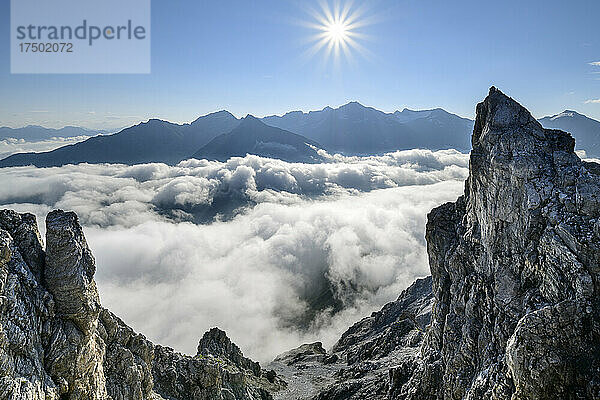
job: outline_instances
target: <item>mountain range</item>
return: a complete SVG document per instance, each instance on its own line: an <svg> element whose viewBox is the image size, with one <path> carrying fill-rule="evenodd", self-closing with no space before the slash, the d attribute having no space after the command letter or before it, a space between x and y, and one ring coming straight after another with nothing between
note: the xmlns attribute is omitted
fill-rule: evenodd
<svg viewBox="0 0 600 400"><path fill-rule="evenodd" d="M305 113L298 111L291 112L281 116L269 116L262 119L265 123L303 135L320 143L326 150L354 154L369 154L416 148L427 148L435 150L451 148L468 152L470 145L469 139L473 126L473 121L447 112L441 109L414 111L406 109L390 114L360 104L355 101L335 109L327 107L322 110Z"/></svg>
<svg viewBox="0 0 600 400"><path fill-rule="evenodd" d="M575 111L566 110L561 113L543 118L538 121L546 128L557 129L570 132L576 139L577 150L585 150L587 156L592 157L600 157L600 121L592 119Z"/></svg>
<svg viewBox="0 0 600 400"><path fill-rule="evenodd" d="M329 351L319 342L306 344L282 354L265 368L245 356L221 329L214 328L202 335L195 355L186 355L151 342L102 305L94 277L97 265L76 214L56 209L47 215L44 242L34 215L0 209L0 398L41 400L118 399L147 400L301 400L596 399L600 398L600 302L600 198L600 164L582 161L575 153L575 140L566 132L545 128L521 105L492 86L486 99L478 105L465 192L455 201L438 206L428 214L425 235L431 275L412 284L392 302L349 327ZM245 123L259 126L255 121L246 119Z"/></svg>
<svg viewBox="0 0 600 400"><path fill-rule="evenodd" d="M290 162L316 162L324 160L317 152L319 144L303 136L295 134L285 130L267 125L255 117L249 115L241 121L239 125L230 132L216 137L191 156L193 158L223 161L236 156L243 157L248 153L270 158L275 158Z"/></svg>
<svg viewBox="0 0 600 400"><path fill-rule="evenodd" d="M46 167L77 163L120 163L131 164L151 162L161 162L172 164L191 157L224 161L230 157L251 154L291 161L312 162L320 160L314 148L347 154L371 154L415 148L425 148L433 150L452 148L466 152L470 147L470 135L473 129L473 121L450 113L440 108L417 111L406 109L392 113L386 113L356 102L352 102L335 109L330 107L310 112L295 111L279 116L269 116L259 119L251 116L239 119L227 111L220 111L203 116L189 124L176 124L156 119L130 127L111 135L100 135L79 143L64 146L49 152L14 154L0 161L0 167L31 165ZM578 140L578 150L585 150L588 157L600 157L600 122L573 111L565 111L559 114L538 120L544 127L568 131ZM30 137L72 133L84 128L67 127L59 130L31 127L1 131L13 138L19 132Z"/></svg>
<svg viewBox="0 0 600 400"><path fill-rule="evenodd" d="M154 162L176 163L187 157L217 136L229 132L239 124L239 120L227 111L218 111L201 117L189 124L180 125L156 119L127 128L115 134L96 136L82 142L61 147L52 151L40 153L21 153L10 156L0 162L1 167L12 166L33 165L40 167L60 166L66 164L89 163L117 163L132 164Z"/></svg>

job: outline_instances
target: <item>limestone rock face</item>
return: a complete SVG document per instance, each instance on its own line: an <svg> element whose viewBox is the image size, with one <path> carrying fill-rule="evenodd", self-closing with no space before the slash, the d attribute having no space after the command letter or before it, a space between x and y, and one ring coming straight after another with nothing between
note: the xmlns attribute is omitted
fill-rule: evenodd
<svg viewBox="0 0 600 400"><path fill-rule="evenodd" d="M527 110L493 87L487 98L478 105L470 164L470 174L465 186L465 194L454 203L444 205L432 211L429 216L426 235L435 297L432 323L426 336L418 369L407 382L392 382L391 397L413 399L560 399L600 398L600 309L599 305L600 239L599 225L600 207L600 179L588 162L584 163L573 153L574 141L568 133L543 129Z"/></svg>
<svg viewBox="0 0 600 400"><path fill-rule="evenodd" d="M19 248L19 252L31 271L39 281L41 278L44 266L45 254L42 247L42 239L38 229L35 216L31 214L20 214L10 210L4 210L0 215L0 228L8 232L15 241L16 244Z"/></svg>
<svg viewBox="0 0 600 400"><path fill-rule="evenodd" d="M47 261L44 276L46 289L53 295L56 305L56 312L65 319L72 321L85 334L89 334L94 330L100 310L100 300L93 276L96 269L95 260L87 244L76 214L71 212L67 213L59 210L50 212L46 219L46 243Z"/></svg>
<svg viewBox="0 0 600 400"><path fill-rule="evenodd" d="M228 360L239 368L252 371L256 376L260 376L261 370L260 364L245 357L237 345L233 344L227 336L225 332L217 328L213 328L204 334L199 343L198 348L198 355L204 356L221 357Z"/></svg>
<svg viewBox="0 0 600 400"><path fill-rule="evenodd" d="M324 362L326 358L327 353L321 342L316 342L314 343L304 344L295 349L286 352L276 357L274 361L286 364L287 365L293 365L308 361L315 361Z"/></svg>
<svg viewBox="0 0 600 400"><path fill-rule="evenodd" d="M15 400L219 400L233 399L254 400L272 399L269 391L278 390L284 384L280 378L260 369L260 365L244 357L238 347L229 340L224 333L217 335L221 340L204 342L225 344L225 351L215 355L186 356L164 347L153 344L142 335L136 333L110 311L102 308L94 280L95 262L75 214L57 210L47 216L46 252L44 250L34 216L0 209L0 399Z"/></svg>
<svg viewBox="0 0 600 400"><path fill-rule="evenodd" d="M41 287L21 254L18 246L4 226L0 231L0 399L58 399L59 388L44 368L44 357L45 351L40 333L43 329L44 321L52 317L53 311L53 302L51 296ZM1 217L13 217L13 213L0 212ZM38 264L36 268L43 266Z"/></svg>
<svg viewBox="0 0 600 400"><path fill-rule="evenodd" d="M325 351L320 343L306 344L278 356L269 367L272 368L288 382L287 389L273 394L276 399L304 399L339 400L388 399L390 377L393 373L393 381L406 380L407 373L413 370L426 329L430 322L433 298L432 289L432 278L423 279L419 279L403 292L397 300L384 306L382 310L374 313L358 322L347 330L329 353Z"/></svg>
<svg viewBox="0 0 600 400"><path fill-rule="evenodd" d="M153 392L154 380L152 374L152 369L154 358L154 345L142 335L136 333L122 321L108 310L102 309L99 316L98 325L98 333L105 344L105 361L103 366L107 392L113 400L127 400L160 399L160 396Z"/></svg>

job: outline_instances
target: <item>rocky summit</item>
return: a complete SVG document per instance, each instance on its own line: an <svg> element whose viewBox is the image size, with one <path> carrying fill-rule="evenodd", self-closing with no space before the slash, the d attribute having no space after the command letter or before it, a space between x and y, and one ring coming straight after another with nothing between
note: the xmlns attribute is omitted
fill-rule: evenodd
<svg viewBox="0 0 600 400"><path fill-rule="evenodd" d="M187 356L150 342L101 306L94 279L95 263L75 214L56 210L47 215L45 251L34 216L7 211L0 211L0 399L172 399L318 399L322 400L365 399L439 400L468 399L520 400L529 399L600 399L600 165L580 160L574 152L575 140L565 132L543 128L523 106L493 87L485 100L479 104L473 133L469 175L464 194L456 202L445 204L430 212L425 233L432 276L416 281L391 303L350 327L328 353L319 342L306 344L279 356L265 369L245 356L221 329L213 328L201 338L196 356Z"/></svg>
<svg viewBox="0 0 600 400"><path fill-rule="evenodd" d="M142 335L136 333L111 312L101 307L94 278L95 262L75 213L54 211L47 215L45 252L34 216L2 209L0 213L0 399L23 400L83 399L88 400L147 400L229 399L264 400L273 398L269 393L281 389L285 384L272 372L263 371L258 364L246 358L221 330L215 338L213 330L203 337L199 347L208 348L211 353L202 352L193 357L177 353L169 348L153 344Z"/></svg>
<svg viewBox="0 0 600 400"><path fill-rule="evenodd" d="M285 391L296 399L294 384L311 389L305 396L315 399L408 399L412 400L471 399L521 400L528 399L600 399L600 165L581 161L574 152L574 139L563 131L545 129L517 102L492 87L487 98L478 105L470 159L470 172L463 195L455 202L436 207L428 216L426 236L432 277L415 282L397 300L351 327L323 360L337 358L333 364L304 359L288 365L275 361L272 366L284 377L292 377Z"/></svg>
<svg viewBox="0 0 600 400"><path fill-rule="evenodd" d="M600 398L600 246L600 177L574 154L574 138L565 132L545 129L518 103L492 87L487 98L478 105L470 161L470 174L465 185L465 194L455 202L435 209L429 214L426 234L433 284L434 299L431 325L426 334L416 369L408 373L393 370L391 374L390 397L404 399L559 399Z"/></svg>

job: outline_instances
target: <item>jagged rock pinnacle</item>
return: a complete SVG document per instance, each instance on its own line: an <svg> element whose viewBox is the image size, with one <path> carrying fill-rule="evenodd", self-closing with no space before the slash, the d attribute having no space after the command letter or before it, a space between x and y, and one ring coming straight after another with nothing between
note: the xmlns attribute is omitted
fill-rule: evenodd
<svg viewBox="0 0 600 400"><path fill-rule="evenodd" d="M199 342L197 354L205 356L220 357L224 358L230 361L235 365L243 369L251 370L256 376L260 375L261 368L259 363L251 360L243 356L243 354L237 345L234 344L228 337L225 332L215 327L205 333Z"/></svg>
<svg viewBox="0 0 600 400"><path fill-rule="evenodd" d="M95 271L95 260L88 246L75 213L56 210L48 214L46 221L47 226L46 239L47 264L44 276L46 286L54 297L57 312L74 322L82 332L88 334L94 329L100 309L100 301L95 282L93 278Z"/></svg>
<svg viewBox="0 0 600 400"><path fill-rule="evenodd" d="M435 296L433 318L424 342L420 367L410 379L403 378L392 384L392 394L397 398L480 399L598 398L600 394L600 379L595 371L600 367L600 355L595 340L600 312L597 302L600 258L600 238L596 229L600 212L600 179L573 153L574 139L565 132L544 129L525 108L493 86L486 99L477 106L469 175L464 196L430 212L426 235Z"/></svg>

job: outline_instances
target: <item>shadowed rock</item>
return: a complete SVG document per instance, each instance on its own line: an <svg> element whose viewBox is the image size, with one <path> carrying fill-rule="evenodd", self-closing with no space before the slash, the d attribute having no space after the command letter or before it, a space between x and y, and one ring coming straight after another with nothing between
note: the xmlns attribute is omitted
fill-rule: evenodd
<svg viewBox="0 0 600 400"><path fill-rule="evenodd" d="M42 276L45 258L45 254L42 247L42 239L37 226L37 222L35 216L31 214L20 214L10 210L0 210L0 229L6 230L16 242L19 247L19 250L24 260L39 281Z"/></svg>

